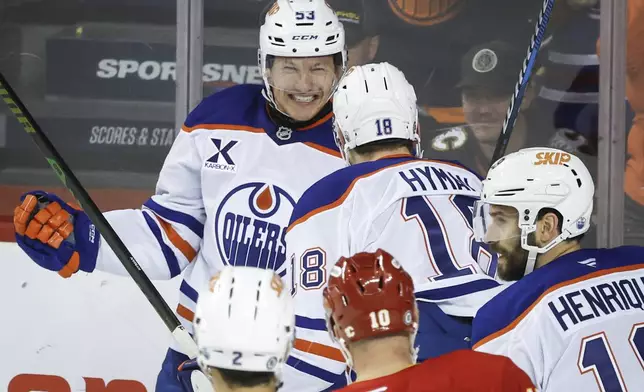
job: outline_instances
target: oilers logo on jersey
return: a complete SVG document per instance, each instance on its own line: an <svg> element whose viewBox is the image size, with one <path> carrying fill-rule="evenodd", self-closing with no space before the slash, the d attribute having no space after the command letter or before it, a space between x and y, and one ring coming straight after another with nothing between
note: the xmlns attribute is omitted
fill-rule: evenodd
<svg viewBox="0 0 644 392"><path fill-rule="evenodd" d="M286 228L280 224L288 221L295 205L294 198L283 189L277 186L258 182L241 184L235 188L224 197L217 211L215 221L215 233L221 260L230 265L254 266L279 270L284 264L286 256L285 234Z"/></svg>

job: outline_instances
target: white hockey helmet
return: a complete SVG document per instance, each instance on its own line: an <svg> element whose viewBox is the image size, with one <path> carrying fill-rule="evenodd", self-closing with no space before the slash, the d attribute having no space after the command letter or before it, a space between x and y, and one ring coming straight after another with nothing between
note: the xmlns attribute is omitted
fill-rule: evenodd
<svg viewBox="0 0 644 392"><path fill-rule="evenodd" d="M346 69L347 53L345 45L345 32L342 24L338 19L335 13L324 0L277 0L266 14L264 22L260 29L260 44L258 52L258 59L265 86L265 97L277 108L273 97L272 86L269 75L270 61L268 61L269 56L286 57L318 57L339 54L341 62L341 73Z"/></svg>
<svg viewBox="0 0 644 392"><path fill-rule="evenodd" d="M537 254L546 252L564 240L578 236L588 231L593 210L594 182L587 168L579 158L562 150L550 148L535 147L522 149L499 159L493 164L484 181L480 200L475 203L474 222L475 240L482 242L494 242L517 236L505 233L495 225L489 209L490 205L499 205L512 207L517 209L522 248L528 251L528 258L525 275L533 271ZM536 221L539 211L545 208L557 210L562 215L562 225L561 234L555 238L547 245L540 247L528 244L528 235L536 230Z"/></svg>
<svg viewBox="0 0 644 392"><path fill-rule="evenodd" d="M362 145L378 141L390 139L403 139L413 141L416 149L414 154L419 157L423 154L420 150L420 135L418 127L418 111L416 103L416 95L413 87L406 79L403 73L398 68L388 63L384 62L351 67L341 79L333 97L334 121L334 130L337 143L346 161L348 151Z"/></svg>
<svg viewBox="0 0 644 392"><path fill-rule="evenodd" d="M292 347L294 339L295 318L292 299L281 278L273 271L254 267L228 266L212 278L206 290L201 291L196 307L194 327L199 353L197 358L199 366L205 371L211 367L251 372L274 372L277 379L281 378L281 371Z"/></svg>

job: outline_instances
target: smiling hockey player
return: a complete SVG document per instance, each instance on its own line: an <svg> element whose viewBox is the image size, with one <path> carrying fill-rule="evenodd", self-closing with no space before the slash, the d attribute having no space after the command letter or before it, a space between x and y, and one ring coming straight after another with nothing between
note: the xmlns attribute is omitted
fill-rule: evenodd
<svg viewBox="0 0 644 392"><path fill-rule="evenodd" d="M475 206L474 228L478 240L488 242L493 250L499 252L499 276L506 281L517 281L480 309L473 323L473 343L476 350L508 357L525 371L540 391L616 391L641 390L644 377L643 359L644 355L644 247L624 246L611 249L581 249L580 240L590 227L595 187L589 171L578 157L557 149L537 147L523 149L502 158L494 163L483 182L481 199Z"/></svg>
<svg viewBox="0 0 644 392"><path fill-rule="evenodd" d="M267 13L260 31L259 59L265 86L243 85L229 88L207 98L191 112L175 141L160 173L155 194L141 208L106 212L106 217L147 274L152 279L170 279L184 272L176 312L187 330L191 332L198 293L208 281L209 277L226 265L245 265L274 269L283 275L285 267L285 230L296 202L307 187L320 178L343 166L332 132L330 96L345 67L346 57L343 28L333 11L321 0L278 0ZM91 272L98 270L124 275L126 271L85 213L74 208L55 195L33 190L23 196L14 216L17 243L38 265L68 277L79 271ZM174 343L166 357L157 381L157 391L180 391L177 366L188 359Z"/></svg>

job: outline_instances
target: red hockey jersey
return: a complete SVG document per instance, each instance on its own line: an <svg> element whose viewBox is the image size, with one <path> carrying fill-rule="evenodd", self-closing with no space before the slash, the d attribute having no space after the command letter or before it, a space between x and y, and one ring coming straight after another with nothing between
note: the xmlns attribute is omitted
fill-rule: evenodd
<svg viewBox="0 0 644 392"><path fill-rule="evenodd" d="M506 357L493 355L467 350L460 350L435 358L429 359L421 363L398 372L394 374L376 379L354 383L338 391L345 392L435 392L443 391L466 392L536 392L534 386L526 374Z"/></svg>

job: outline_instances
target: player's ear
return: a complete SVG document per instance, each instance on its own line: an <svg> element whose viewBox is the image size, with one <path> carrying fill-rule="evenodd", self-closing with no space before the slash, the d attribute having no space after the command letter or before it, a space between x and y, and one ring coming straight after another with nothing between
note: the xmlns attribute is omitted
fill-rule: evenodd
<svg viewBox="0 0 644 392"><path fill-rule="evenodd" d="M547 244L556 237L560 234L558 229L559 223L559 219L557 215L552 212L547 212L537 223L537 229L535 234L538 246L543 246Z"/></svg>

